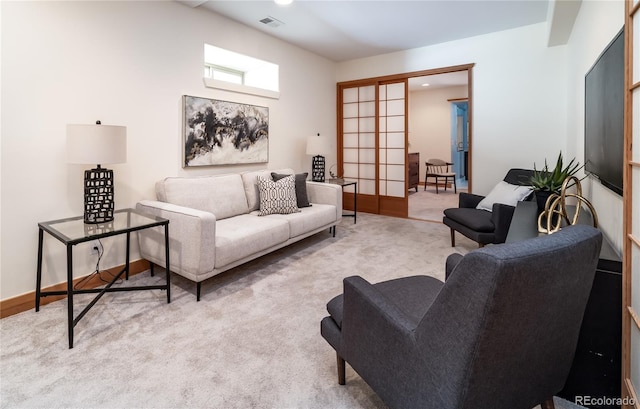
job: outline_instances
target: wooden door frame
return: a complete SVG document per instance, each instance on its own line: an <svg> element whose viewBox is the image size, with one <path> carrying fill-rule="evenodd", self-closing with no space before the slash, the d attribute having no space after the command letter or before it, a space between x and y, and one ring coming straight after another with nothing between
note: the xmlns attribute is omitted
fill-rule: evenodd
<svg viewBox="0 0 640 409"><path fill-rule="evenodd" d="M640 168L640 162L634 161L632 148L633 140L633 95L640 87L640 81L633 84L633 65L634 51L639 52L639 45L634 43L633 23L635 18L640 18L640 1L634 5L631 0L625 0L625 84L624 107L624 162L625 166L623 177L623 266L622 289L622 351L621 398L632 398L635 403L623 404L623 409L640 408L640 391L635 389L631 379L631 366L632 352L631 337L632 327L640 328L640 311L633 310L632 297L632 281L640 278L634 275L632 259L633 248L640 247L640 239L632 229L633 221L633 195L640 195L640 192L633 190L633 170ZM640 293L634 295L640 298Z"/></svg>
<svg viewBox="0 0 640 409"><path fill-rule="evenodd" d="M469 122L468 131L468 192L472 193L473 168L472 164L473 160L473 72L474 63L459 65L383 76L340 82L336 83L337 121L336 127L337 133L337 166L339 175L344 174L344 162L342 145L343 141L343 123L342 110L344 89L372 85L376 87L376 101L378 101L378 89L379 85L403 81L407 83L410 78L433 75L467 71L467 83L468 117ZM380 205L377 194L374 199L358 195L358 211L380 214ZM405 176L405 197L403 201L397 201L397 203L404 202L404 209L393 209L385 208L385 214L406 218L408 213L408 181ZM408 157L408 103L409 97L407 89L405 97L405 157ZM344 197L343 203L353 203L353 197ZM408 171L408 160L405 160L405 175ZM376 166L376 181L379 180L379 171ZM376 103L376 119L379 115L379 108ZM379 133L377 120L376 122L376 138ZM376 185L376 192L380 189ZM376 149L376 159L378 154Z"/></svg>

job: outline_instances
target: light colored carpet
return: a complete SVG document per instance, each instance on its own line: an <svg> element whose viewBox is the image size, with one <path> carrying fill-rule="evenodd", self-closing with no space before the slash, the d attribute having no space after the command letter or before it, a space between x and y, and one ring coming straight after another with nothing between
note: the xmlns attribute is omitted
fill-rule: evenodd
<svg viewBox="0 0 640 409"><path fill-rule="evenodd" d="M453 189L449 189L445 192L441 188L438 194L435 193L435 188L429 185L424 192L423 187L419 187L417 193L414 189L409 191L408 208L408 214L409 218L432 221L442 222L444 209L458 207L458 203L459 197L457 193L454 193ZM458 189L458 193L465 190Z"/></svg>
<svg viewBox="0 0 640 409"><path fill-rule="evenodd" d="M113 293L106 295L76 326L75 348L67 349L66 300L45 305L37 314L32 310L0 320L0 404L2 408L334 408L385 408L384 404L351 368L347 367L347 386L337 385L335 353L319 334L320 321L326 314L325 303L342 291L342 278L356 273L373 282L407 275L426 274L443 279L445 258L455 250L464 253L476 248L475 243L460 237L457 249L449 247L449 230L442 224L364 214L358 214L358 224L346 217L338 227L335 239L327 231L204 282L201 302L195 300L195 284L173 275L172 300L168 305L163 291ZM131 277L135 284L162 281L162 270L152 278L147 272ZM570 408L568 401L557 400L557 408ZM77 306L84 298L76 295Z"/></svg>

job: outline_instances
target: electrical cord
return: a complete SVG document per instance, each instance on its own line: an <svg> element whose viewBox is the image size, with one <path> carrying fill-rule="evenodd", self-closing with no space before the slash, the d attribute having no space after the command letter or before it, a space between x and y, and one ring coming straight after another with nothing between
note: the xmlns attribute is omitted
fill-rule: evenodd
<svg viewBox="0 0 640 409"><path fill-rule="evenodd" d="M100 268L100 262L102 257L104 253L104 248L100 240L97 240L100 244L99 248L95 247L98 252L98 257L95 269L92 273L85 277L74 285L74 290L82 289L83 286L95 276L97 275L99 279L103 282L107 284L115 277L112 273L107 270L101 271ZM111 280L106 280L102 275L103 273L110 276ZM114 284L118 284L122 283L122 279L121 279Z"/></svg>

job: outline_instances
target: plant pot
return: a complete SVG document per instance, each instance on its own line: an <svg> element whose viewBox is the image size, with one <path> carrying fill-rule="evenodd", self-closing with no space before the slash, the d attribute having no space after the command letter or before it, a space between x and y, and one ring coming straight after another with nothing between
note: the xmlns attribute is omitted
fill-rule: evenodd
<svg viewBox="0 0 640 409"><path fill-rule="evenodd" d="M550 195L555 193L551 191L540 190L536 191L535 190L536 203L537 201L538 214L542 213L544 211L546 202Z"/></svg>

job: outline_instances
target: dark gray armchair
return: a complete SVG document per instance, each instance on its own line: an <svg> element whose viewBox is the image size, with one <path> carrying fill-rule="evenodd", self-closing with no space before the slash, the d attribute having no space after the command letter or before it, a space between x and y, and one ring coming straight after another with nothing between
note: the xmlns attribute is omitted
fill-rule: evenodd
<svg viewBox="0 0 640 409"><path fill-rule="evenodd" d="M498 203L493 204L492 212L475 208L485 196L461 192L459 196L459 208L451 208L444 211L443 223L451 228L451 246L455 247L455 230L472 240L477 242L480 247L491 243L495 244L504 243L508 232L515 208L514 206ZM530 185L530 179L533 174L532 170L511 168L503 180L513 185Z"/></svg>
<svg viewBox="0 0 640 409"><path fill-rule="evenodd" d="M345 360L391 408L452 409L530 409L541 402L544 408L554 408L552 397L562 389L572 363L583 315L593 280L602 241L601 233L591 226L568 226L556 234L514 243L498 245L475 250L463 257L454 256L449 264L450 274L445 283L426 275L401 278L372 285L357 275L344 279L344 293L328 302L329 315L321 321L321 334L337 352L339 384L345 384Z"/></svg>

